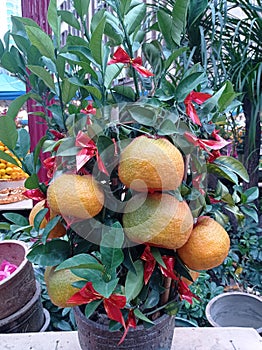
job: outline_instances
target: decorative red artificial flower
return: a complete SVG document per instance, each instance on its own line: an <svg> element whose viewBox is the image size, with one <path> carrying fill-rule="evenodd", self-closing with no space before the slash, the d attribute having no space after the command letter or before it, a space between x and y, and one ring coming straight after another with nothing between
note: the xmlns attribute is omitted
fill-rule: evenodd
<svg viewBox="0 0 262 350"><path fill-rule="evenodd" d="M202 124L198 116L195 108L193 104L193 102L194 102L200 105L203 103L212 96L213 95L211 95L207 93L203 93L199 92L191 91L187 96L184 101L186 108L186 113L191 119L194 123L200 126L202 125Z"/></svg>
<svg viewBox="0 0 262 350"><path fill-rule="evenodd" d="M114 54L112 59L108 62L108 65L113 64L120 63L129 64L144 77L154 76L154 74L142 66L142 58L140 57L135 58L131 58L128 54L123 48L119 47L118 48Z"/></svg>
<svg viewBox="0 0 262 350"><path fill-rule="evenodd" d="M56 157L54 156L50 156L52 157L49 157L43 160L43 163L45 167L47 170L47 176L50 180L53 176L54 172L55 172L57 167L56 166Z"/></svg>
<svg viewBox="0 0 262 350"><path fill-rule="evenodd" d="M87 304L96 300L103 300L105 310L109 318L118 322L126 329L126 325L122 314L121 309L125 307L126 303L126 297L122 295L118 294L111 294L109 298L104 297L93 288L92 282L87 282L85 286L72 296L66 301L72 305L76 305Z"/></svg>
<svg viewBox="0 0 262 350"><path fill-rule="evenodd" d="M80 110L80 112L86 114L87 116L87 125L92 125L92 120L91 122L90 114L95 115L96 115L96 108L93 107L92 102L89 102L89 103L85 108Z"/></svg>
<svg viewBox="0 0 262 350"><path fill-rule="evenodd" d="M193 297L194 298L198 300L199 300L199 296L198 298L194 293L193 294L186 283L180 279L178 283L178 292L180 295L181 299L188 301L191 305L193 301Z"/></svg>
<svg viewBox="0 0 262 350"><path fill-rule="evenodd" d="M207 140L201 139L190 133L189 132L185 132L184 135L188 141L192 143L195 146L197 146L205 150L210 154L212 153L207 149L209 148L214 150L218 150L226 146L231 143L231 141L227 141L215 133L214 135L216 135L216 140ZM211 137L213 134L212 132L212 134Z"/></svg>
<svg viewBox="0 0 262 350"><path fill-rule="evenodd" d="M92 139L86 134L80 130L77 135L76 137L75 146L83 148L77 153L76 158L76 163L77 171L79 171L91 158L96 157L98 165L99 170L107 175L109 175L109 174L98 152L97 146L96 145Z"/></svg>
<svg viewBox="0 0 262 350"><path fill-rule="evenodd" d="M32 189L24 191L23 194L25 196L30 199L37 201L40 201L46 199L46 195L38 188L34 189Z"/></svg>
<svg viewBox="0 0 262 350"><path fill-rule="evenodd" d="M53 129L50 129L49 131L54 137L56 142L57 141L62 139L66 136L64 134L57 131Z"/></svg>

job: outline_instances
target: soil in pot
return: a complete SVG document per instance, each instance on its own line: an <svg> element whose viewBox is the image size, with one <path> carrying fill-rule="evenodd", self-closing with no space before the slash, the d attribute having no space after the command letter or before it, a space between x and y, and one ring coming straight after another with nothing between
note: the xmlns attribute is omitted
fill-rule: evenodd
<svg viewBox="0 0 262 350"><path fill-rule="evenodd" d="M127 350L170 350L172 342L175 325L175 317L164 315L155 321L155 325L146 330L143 326L139 326L135 329L130 329L124 341L121 345L117 345L122 337L123 333L119 331L113 332L109 331L107 326L97 323L86 318L80 307L75 307L74 312L78 329L78 336L80 345L82 350L108 350L112 349Z"/></svg>

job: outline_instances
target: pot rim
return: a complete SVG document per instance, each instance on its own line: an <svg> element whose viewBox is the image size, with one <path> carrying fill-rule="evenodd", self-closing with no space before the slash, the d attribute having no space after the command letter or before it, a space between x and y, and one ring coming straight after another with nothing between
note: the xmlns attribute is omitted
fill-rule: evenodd
<svg viewBox="0 0 262 350"><path fill-rule="evenodd" d="M14 272L9 276L1 281L0 282L0 287L7 284L11 279L15 278L15 276L19 274L19 273L29 261L28 260L26 257L27 253L29 249L26 243L22 241L14 240L2 240L4 241L0 241L0 245L7 244L14 244L20 246L24 249L24 257L22 261Z"/></svg>
<svg viewBox="0 0 262 350"><path fill-rule="evenodd" d="M245 292L225 292L221 294L220 294L209 301L206 307L205 312L207 319L212 326L217 327L222 327L216 322L215 322L211 314L211 309L214 303L215 304L218 300L222 299L236 295L245 297L250 298L259 302L262 303L262 297L252 294ZM262 328L256 328L256 330L260 333L262 330Z"/></svg>
<svg viewBox="0 0 262 350"><path fill-rule="evenodd" d="M81 304L80 306L76 306L73 308L75 313L81 318L84 322L92 324L99 329L104 331L108 331L108 325L101 324L90 319L86 317L82 311L80 310ZM171 316L167 314L163 314L155 320L153 321L154 323L150 329L151 329L155 326L156 326L163 321L164 318L169 317L173 318L176 316ZM145 330L144 326L143 325L139 325L134 329L140 331ZM132 328L128 331L131 332L135 330ZM118 331L114 331L117 332L121 332L119 329Z"/></svg>

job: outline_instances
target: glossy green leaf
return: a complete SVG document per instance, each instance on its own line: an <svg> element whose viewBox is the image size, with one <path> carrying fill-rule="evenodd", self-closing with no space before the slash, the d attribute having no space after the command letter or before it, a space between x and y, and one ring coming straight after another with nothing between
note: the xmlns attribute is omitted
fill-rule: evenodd
<svg viewBox="0 0 262 350"><path fill-rule="evenodd" d="M0 159L2 159L13 164L17 166L19 166L19 165L15 159L8 154L2 151L0 151ZM0 139L1 141L1 137Z"/></svg>
<svg viewBox="0 0 262 350"><path fill-rule="evenodd" d="M0 230L10 230L10 224L6 222L0 222Z"/></svg>
<svg viewBox="0 0 262 350"><path fill-rule="evenodd" d="M26 188L29 189L34 189L39 187L39 180L37 174L32 174L31 176L26 179L25 184Z"/></svg>
<svg viewBox="0 0 262 350"><path fill-rule="evenodd" d="M183 102L187 95L193 90L204 80L205 76L203 72L196 72L187 76L179 82L175 92L176 98L178 102Z"/></svg>
<svg viewBox="0 0 262 350"><path fill-rule="evenodd" d="M125 286L125 294L128 302L136 298L141 291L143 287L143 279L144 271L143 264L141 260L138 260L134 262L134 266L136 271L136 273L133 272L129 270L126 277Z"/></svg>
<svg viewBox="0 0 262 350"><path fill-rule="evenodd" d="M50 26L56 39L56 47L58 47L60 46L61 34L61 29L60 31L61 25L61 19L58 15L57 8L57 0L50 0L49 2L47 14L47 19Z"/></svg>
<svg viewBox="0 0 262 350"><path fill-rule="evenodd" d="M244 166L240 161L235 158L228 156L219 156L214 162L214 164L218 165L222 165L223 167L228 169L228 170L233 172L235 173L242 178L245 182L249 182L249 176Z"/></svg>
<svg viewBox="0 0 262 350"><path fill-rule="evenodd" d="M42 79L46 86L53 92L55 92L55 86L52 75L44 68L40 66L34 66L30 65L26 67L30 70L30 71L36 75L41 79Z"/></svg>
<svg viewBox="0 0 262 350"><path fill-rule="evenodd" d="M103 17L93 32L90 41L90 48L92 56L98 65L102 66L103 60L103 39L102 41L103 36L106 19L107 18Z"/></svg>
<svg viewBox="0 0 262 350"><path fill-rule="evenodd" d="M146 6L143 2L131 8L130 9L125 16L124 19L125 24L127 28L127 32L129 36L130 35L134 33L137 29L141 27L141 23L145 17L146 13Z"/></svg>
<svg viewBox="0 0 262 350"><path fill-rule="evenodd" d="M73 13L69 11L63 10L58 10L57 12L59 16L61 16L62 21L66 23L72 27L78 29L76 30L81 30L81 27L79 22Z"/></svg>
<svg viewBox="0 0 262 350"><path fill-rule="evenodd" d="M124 240L124 234L122 226L117 222L109 229L103 229L102 239L100 245L100 250L102 263L110 270L117 268L122 263L124 259L124 255L122 249L121 250Z"/></svg>
<svg viewBox="0 0 262 350"><path fill-rule="evenodd" d="M74 97L76 97L77 86L71 83L70 82L68 79L63 79L62 84L62 100L64 104L66 104L70 102Z"/></svg>
<svg viewBox="0 0 262 350"><path fill-rule="evenodd" d="M88 11L90 0L73 0L74 7L82 20L85 18L88 13Z"/></svg>
<svg viewBox="0 0 262 350"><path fill-rule="evenodd" d="M54 60L54 46L52 41L50 38L43 30L36 27L26 26L26 31L29 38L32 44L33 45L39 50L42 55Z"/></svg>
<svg viewBox="0 0 262 350"><path fill-rule="evenodd" d="M137 105L133 105L128 108L128 110L132 118L139 123L140 123L147 126L152 126L155 124L157 117L157 116L154 109L152 108L147 108Z"/></svg>
<svg viewBox="0 0 262 350"><path fill-rule="evenodd" d="M88 254L79 254L72 257L64 261L58 266L56 267L56 271L64 269L92 269L96 270L103 271L104 269L103 265L99 264L97 260L92 256Z"/></svg>
<svg viewBox="0 0 262 350"><path fill-rule="evenodd" d="M171 34L174 41L178 46L180 45L181 37L186 25L187 11L189 6L190 0L176 0L173 9L172 14L174 26L174 30L172 30Z"/></svg>
<svg viewBox="0 0 262 350"><path fill-rule="evenodd" d="M30 137L28 131L23 128L19 129L18 130L18 137L17 144L15 150L16 155L21 158L23 158L28 154L30 147Z"/></svg>
<svg viewBox="0 0 262 350"><path fill-rule="evenodd" d="M13 223L20 226L24 226L28 225L28 219L22 215L21 214L13 213L4 213L3 216L6 219L12 223Z"/></svg>
<svg viewBox="0 0 262 350"><path fill-rule="evenodd" d="M251 217L257 224L259 221L258 214L256 210L253 208L246 206L241 206L241 210L245 215Z"/></svg>
<svg viewBox="0 0 262 350"><path fill-rule="evenodd" d="M91 316L102 302L104 300L95 300L91 302L86 305L85 310L85 315L88 319Z"/></svg>
<svg viewBox="0 0 262 350"><path fill-rule="evenodd" d="M238 178L236 174L225 167L214 163L208 163L207 166L207 170L208 172L218 176L219 177L224 178L236 184L238 184Z"/></svg>
<svg viewBox="0 0 262 350"><path fill-rule="evenodd" d="M32 94L28 93L21 96L20 96L13 101L11 103L9 107L7 112L7 116L10 117L15 118L17 115L21 107L26 103L29 98L30 100L31 95Z"/></svg>
<svg viewBox="0 0 262 350"><path fill-rule="evenodd" d="M111 297L110 296L114 291L118 283L119 279L118 278L108 282L100 281L94 281L92 284L95 290L104 297L107 298Z"/></svg>
<svg viewBox="0 0 262 350"><path fill-rule="evenodd" d="M133 88L129 86L121 85L117 86L117 85L113 87L113 90L118 94L123 96L129 100L135 102L136 98L136 96L135 92Z"/></svg>
<svg viewBox="0 0 262 350"><path fill-rule="evenodd" d="M168 47L168 48L173 49L176 45L173 40L172 36L172 32L174 29L174 25L172 17L167 13L163 10L158 10L157 15L157 17L159 29L165 40Z"/></svg>
<svg viewBox="0 0 262 350"><path fill-rule="evenodd" d="M36 231L38 231L40 228L40 226L45 217L46 213L47 215L48 209L49 208L44 208L40 210L35 216L34 220L33 225Z"/></svg>
<svg viewBox="0 0 262 350"><path fill-rule="evenodd" d="M139 309L135 309L134 312L135 316L139 319L145 322L153 325L155 323L152 321L143 314Z"/></svg>
<svg viewBox="0 0 262 350"><path fill-rule="evenodd" d="M159 301L160 298L159 293L157 290L153 289L149 292L149 293L147 298L144 304L145 309L153 308L154 307L158 305Z"/></svg>
<svg viewBox="0 0 262 350"><path fill-rule="evenodd" d="M41 152L43 145L47 138L47 136L43 136L38 142L33 151L34 166L35 168L37 164L38 164L40 152Z"/></svg>
<svg viewBox="0 0 262 350"><path fill-rule="evenodd" d="M71 251L69 242L59 239L53 239L45 244L41 244L32 248L27 255L28 260L31 262L41 266L51 266L58 265L69 257Z"/></svg>
<svg viewBox="0 0 262 350"><path fill-rule="evenodd" d="M177 301L173 301L167 304L165 308L165 312L169 315L174 316L178 313L179 309L180 309L179 304Z"/></svg>
<svg viewBox="0 0 262 350"><path fill-rule="evenodd" d="M11 53L12 52L7 51L2 55L1 62L1 66L11 73L15 73L16 74L19 69L19 67L15 58Z"/></svg>
<svg viewBox="0 0 262 350"><path fill-rule="evenodd" d="M113 80L121 73L122 69L124 66L124 64L111 64L113 65L108 65L106 68L105 79L104 84L107 89L109 89L111 86ZM122 86L124 86L123 84Z"/></svg>
<svg viewBox="0 0 262 350"><path fill-rule="evenodd" d="M9 116L0 116L0 140L10 149L14 149L16 145L18 137L18 133L16 127L16 125L14 119Z"/></svg>
<svg viewBox="0 0 262 350"><path fill-rule="evenodd" d="M56 216L49 221L48 222L44 229L42 233L42 243L45 244L47 240L48 236L52 230L57 224L61 219L61 217L60 216Z"/></svg>
<svg viewBox="0 0 262 350"><path fill-rule="evenodd" d="M247 202L249 203L255 201L257 198L258 200L259 194L259 188L257 187L254 187L247 189L244 194L247 196Z"/></svg>

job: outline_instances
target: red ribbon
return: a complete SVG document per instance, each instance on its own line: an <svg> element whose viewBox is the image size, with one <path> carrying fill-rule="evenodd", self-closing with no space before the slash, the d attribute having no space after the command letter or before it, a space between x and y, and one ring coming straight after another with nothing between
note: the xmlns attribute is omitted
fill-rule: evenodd
<svg viewBox="0 0 262 350"><path fill-rule="evenodd" d="M38 188L37 189L33 189L27 190L23 192L23 195L30 199L37 201L40 201L46 199L46 195Z"/></svg>
<svg viewBox="0 0 262 350"><path fill-rule="evenodd" d="M215 140L205 140L198 138L194 135L188 132L185 132L184 135L189 142L196 146L200 147L200 148L205 150L210 154L212 153L207 149L210 148L214 150L218 150L226 146L231 143L231 141L227 141L218 135L217 134L218 131L214 131L211 135L211 136L215 137Z"/></svg>
<svg viewBox="0 0 262 350"><path fill-rule="evenodd" d="M89 103L85 108L80 110L81 113L83 113L87 115L87 125L92 125L92 122L90 118L90 114L95 115L96 115L96 108L93 107L92 102L89 102Z"/></svg>
<svg viewBox="0 0 262 350"><path fill-rule="evenodd" d="M202 125L202 124L198 116L195 108L193 104L193 102L194 102L200 105L203 103L212 96L213 95L211 95L207 93L203 93L199 92L191 91L187 96L184 101L186 108L186 113L191 119L194 123L200 126Z"/></svg>
<svg viewBox="0 0 262 350"><path fill-rule="evenodd" d="M103 300L105 310L109 318L120 323L126 330L126 325L122 314L121 309L125 307L126 303L126 297L122 295L116 294L111 294L109 298L105 298L100 294L93 288L92 282L87 282L85 286L79 291L69 298L67 302L71 305L77 305L88 304L96 300Z"/></svg>
<svg viewBox="0 0 262 350"><path fill-rule="evenodd" d="M47 170L47 176L50 180L53 177L54 173L55 172L57 167L56 164L56 158L55 156L51 156L51 157L46 158L43 162L44 165Z"/></svg>
<svg viewBox="0 0 262 350"><path fill-rule="evenodd" d="M144 77L154 76L154 74L142 66L142 59L141 57L133 58L130 57L125 50L120 47L118 47L118 48L114 54L112 59L108 62L108 65L113 64L120 63L129 64Z"/></svg>
<svg viewBox="0 0 262 350"><path fill-rule="evenodd" d="M76 138L75 146L83 148L77 153L76 157L76 161L77 171L79 171L91 158L96 157L96 158L98 165L98 169L102 172L109 176L109 174L98 152L97 146L94 142L88 135L81 131L79 131Z"/></svg>
<svg viewBox="0 0 262 350"><path fill-rule="evenodd" d="M198 298L194 293L193 294L186 283L180 279L178 283L178 291L182 300L186 300L187 301L191 304L193 303L193 298L199 300L199 296Z"/></svg>

